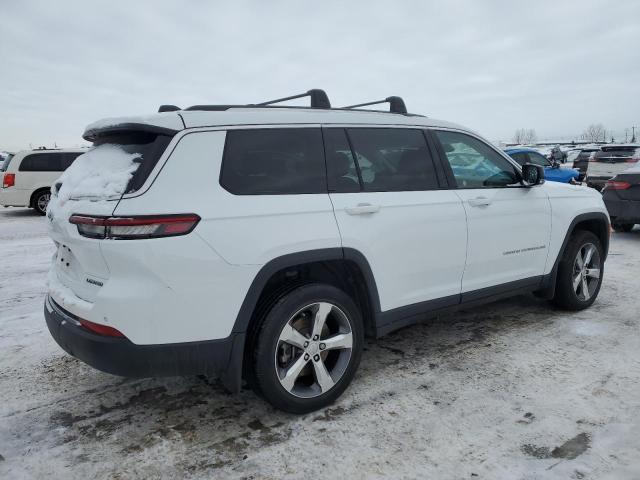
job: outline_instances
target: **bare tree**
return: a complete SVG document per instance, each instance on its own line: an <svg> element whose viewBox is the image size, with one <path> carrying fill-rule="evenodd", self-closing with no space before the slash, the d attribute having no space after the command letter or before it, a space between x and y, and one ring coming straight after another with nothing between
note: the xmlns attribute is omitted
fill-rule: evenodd
<svg viewBox="0 0 640 480"><path fill-rule="evenodd" d="M606 130L602 124L592 124L587 127L584 131L581 136L582 139L589 142L593 142L606 141Z"/></svg>
<svg viewBox="0 0 640 480"><path fill-rule="evenodd" d="M537 140L537 135L535 129L531 129L527 130L527 143L532 144L536 142Z"/></svg>
<svg viewBox="0 0 640 480"><path fill-rule="evenodd" d="M514 143L521 144L529 144L534 143L537 139L536 133L534 129L526 129L522 128L517 130L514 134L513 139Z"/></svg>

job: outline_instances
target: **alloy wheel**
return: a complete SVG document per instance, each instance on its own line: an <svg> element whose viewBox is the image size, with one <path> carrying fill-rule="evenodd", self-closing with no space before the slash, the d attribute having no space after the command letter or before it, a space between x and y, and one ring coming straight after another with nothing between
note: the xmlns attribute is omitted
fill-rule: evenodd
<svg viewBox="0 0 640 480"><path fill-rule="evenodd" d="M600 255L595 245L591 243L587 243L579 249L574 262L572 278L572 287L578 299L582 301L587 301L592 297L596 290L600 281L601 267Z"/></svg>
<svg viewBox="0 0 640 480"><path fill-rule="evenodd" d="M44 212L46 211L48 204L49 203L51 194L50 193L46 193L38 196L36 204L39 211Z"/></svg>
<svg viewBox="0 0 640 480"><path fill-rule="evenodd" d="M353 344L353 332L349 318L337 305L327 302L315 302L300 309L291 317L282 329L278 339L274 360L276 373L282 387L294 396L302 398L313 398L328 392L343 376L351 359Z"/></svg>

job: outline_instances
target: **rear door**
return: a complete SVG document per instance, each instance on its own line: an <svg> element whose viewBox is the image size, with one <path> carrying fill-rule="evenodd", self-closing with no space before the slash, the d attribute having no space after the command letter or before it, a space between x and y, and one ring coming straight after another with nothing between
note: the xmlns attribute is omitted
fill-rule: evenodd
<svg viewBox="0 0 640 480"><path fill-rule="evenodd" d="M462 132L443 130L434 130L433 135L438 144L438 150L446 166L457 195L462 201L467 215L468 237L467 259L462 282L463 300L490 294L491 290L480 290L512 282L533 283L543 274L550 239L551 217L548 197L543 187L526 188L519 185L514 165L493 148L477 137Z"/></svg>
<svg viewBox="0 0 640 480"><path fill-rule="evenodd" d="M350 128L324 128L324 134L329 190L340 232L343 247L357 250L365 256L369 263L375 279L383 312L441 298L434 306L442 306L458 303L466 249L466 218L460 199L452 192L440 186L437 171L423 130L407 128Z"/></svg>

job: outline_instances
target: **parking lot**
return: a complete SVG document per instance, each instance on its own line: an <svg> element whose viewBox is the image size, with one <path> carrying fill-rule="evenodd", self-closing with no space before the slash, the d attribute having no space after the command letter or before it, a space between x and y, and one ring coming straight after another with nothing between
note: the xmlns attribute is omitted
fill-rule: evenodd
<svg viewBox="0 0 640 480"><path fill-rule="evenodd" d="M101 373L66 355L52 340L46 328L42 312L48 265L54 248L45 231L44 219L25 209L1 209L0 224L0 478L119 478L137 475L148 478L366 478L566 478L640 479L640 330L638 274L640 266L640 229L627 234L613 234L602 292L592 308L578 313L557 312L544 301L525 296L428 321L376 341L369 340L355 382L334 406L300 417L275 411L249 390L231 396L212 378L125 379Z"/></svg>

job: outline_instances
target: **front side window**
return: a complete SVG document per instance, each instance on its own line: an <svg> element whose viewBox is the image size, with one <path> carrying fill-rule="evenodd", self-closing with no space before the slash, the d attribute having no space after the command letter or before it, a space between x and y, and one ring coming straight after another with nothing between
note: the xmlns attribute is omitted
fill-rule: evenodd
<svg viewBox="0 0 640 480"><path fill-rule="evenodd" d="M347 131L355 154L360 173L364 191L408 191L436 189L438 185L433 162L428 150L425 137L422 131L418 129L394 128L352 128Z"/></svg>
<svg viewBox="0 0 640 480"><path fill-rule="evenodd" d="M327 183L321 130L317 128L275 128L263 129L227 130L220 180L220 184L229 192L238 195L246 195L261 194L266 195L327 193Z"/></svg>
<svg viewBox="0 0 640 480"><path fill-rule="evenodd" d="M439 141L450 166L458 188L488 188L503 187L518 183L518 177L515 167L507 160L486 144L478 139L469 135L457 132L443 131L434 131L436 137Z"/></svg>

